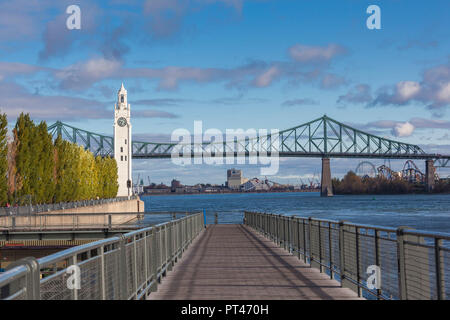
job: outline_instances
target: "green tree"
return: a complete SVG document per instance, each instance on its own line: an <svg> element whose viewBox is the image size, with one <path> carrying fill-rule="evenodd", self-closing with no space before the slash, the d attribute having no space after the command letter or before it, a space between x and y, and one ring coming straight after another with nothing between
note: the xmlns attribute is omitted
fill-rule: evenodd
<svg viewBox="0 0 450 320"><path fill-rule="evenodd" d="M33 183L35 202L40 203L48 203L52 202L54 196L55 188L54 170L55 166L54 152L54 148L51 135L48 132L46 122L41 122L38 126L34 128L34 135L33 144L35 148L36 155L33 157L34 161L35 175Z"/></svg>
<svg viewBox="0 0 450 320"><path fill-rule="evenodd" d="M7 177L8 171L8 153L7 130L7 117L4 113L0 115L0 205L3 206L7 204L8 198L8 175Z"/></svg>
<svg viewBox="0 0 450 320"><path fill-rule="evenodd" d="M14 130L14 137L16 140L17 149L15 163L16 161L16 190L15 199L18 203L22 204L26 203L25 196L33 194L33 180L35 175L33 173L35 162L33 161L34 149L32 144L33 140L33 130L34 124L31 120L28 114L21 113L18 118Z"/></svg>
<svg viewBox="0 0 450 320"><path fill-rule="evenodd" d="M107 158L104 158L106 162L105 164L106 168L105 169L106 188L105 197L108 198L113 198L117 196L118 188L118 169L116 159L109 157L105 157Z"/></svg>
<svg viewBox="0 0 450 320"><path fill-rule="evenodd" d="M10 152L9 159L5 160L3 177L9 176L6 182L6 190L10 190L10 194L22 204L27 203L28 199L24 196L31 195L33 203L64 202L100 198L115 197L118 191L117 174L117 165L116 160L109 157L95 157L91 152L76 144L63 140L60 135L53 142L45 122L41 122L37 127L27 114L22 113L18 118L13 132L15 141L9 145ZM1 135L2 131L0 126L0 154L1 152ZM5 140L5 150L8 150L8 145Z"/></svg>

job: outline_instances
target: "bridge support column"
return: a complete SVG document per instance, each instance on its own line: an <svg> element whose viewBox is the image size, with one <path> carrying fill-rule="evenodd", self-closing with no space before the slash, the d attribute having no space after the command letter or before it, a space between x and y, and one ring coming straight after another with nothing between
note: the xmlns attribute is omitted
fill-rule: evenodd
<svg viewBox="0 0 450 320"><path fill-rule="evenodd" d="M333 196L330 165L330 159L328 158L322 158L322 164L321 185L321 196L326 197Z"/></svg>
<svg viewBox="0 0 450 320"><path fill-rule="evenodd" d="M433 190L435 185L435 172L434 161L432 160L426 160L426 166L425 183L426 191L429 192Z"/></svg>

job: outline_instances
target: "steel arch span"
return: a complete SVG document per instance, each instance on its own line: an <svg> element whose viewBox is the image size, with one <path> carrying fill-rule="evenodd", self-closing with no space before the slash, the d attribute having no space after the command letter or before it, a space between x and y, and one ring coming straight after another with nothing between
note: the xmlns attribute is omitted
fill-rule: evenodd
<svg viewBox="0 0 450 320"><path fill-rule="evenodd" d="M257 156L261 154L271 156L272 152L276 152L281 157L308 157L331 158L372 158L395 159L433 159L445 166L450 159L450 155L430 154L424 152L419 146L376 136L337 121L325 115L319 118L292 128L281 130L277 136L271 134L218 143L184 144L132 141L132 158L171 158L172 154L178 152L180 157L201 157L207 154L213 157L218 156L228 157L247 156L252 155ZM77 128L58 121L47 128L55 139L59 134L65 139L83 146L91 151L96 155L106 156L114 154L113 150L114 142L112 137ZM266 145L265 149L261 149L260 145Z"/></svg>

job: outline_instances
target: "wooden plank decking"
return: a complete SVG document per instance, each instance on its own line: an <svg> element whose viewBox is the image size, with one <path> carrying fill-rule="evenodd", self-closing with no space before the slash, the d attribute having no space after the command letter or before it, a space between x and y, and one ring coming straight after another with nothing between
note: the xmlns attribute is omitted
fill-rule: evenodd
<svg viewBox="0 0 450 320"><path fill-rule="evenodd" d="M150 294L149 299L191 299L199 300L208 299L212 300L219 299L233 300L280 299L358 299L357 295L349 289L340 287L339 283L316 269L310 267L269 240L258 234L248 227L243 225L219 225L209 226L192 244L171 272L163 279L156 292Z"/></svg>

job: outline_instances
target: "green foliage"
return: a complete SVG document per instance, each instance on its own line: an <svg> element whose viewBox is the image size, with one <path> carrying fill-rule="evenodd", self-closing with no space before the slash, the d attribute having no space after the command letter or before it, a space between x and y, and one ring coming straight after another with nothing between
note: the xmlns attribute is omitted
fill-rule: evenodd
<svg viewBox="0 0 450 320"><path fill-rule="evenodd" d="M8 198L8 180L7 176L8 168L7 151L8 153L7 130L7 118L6 114L0 114L0 205L3 206L7 204Z"/></svg>
<svg viewBox="0 0 450 320"><path fill-rule="evenodd" d="M9 156L13 161L8 162L7 124L6 115L0 115L0 202L3 206L8 200L8 194L11 201L21 204L26 204L30 202L34 204L75 201L102 198L111 198L116 196L118 191L117 174L117 164L115 160L109 157L103 158L99 157L95 158L91 152L76 144L63 140L60 135L53 143L52 137L47 130L47 126L45 122L35 125L28 115L22 113L18 118L13 131L14 139Z"/></svg>
<svg viewBox="0 0 450 320"><path fill-rule="evenodd" d="M35 129L34 139L37 149L35 158L37 162L35 165L37 169L37 177L35 177L35 187L34 194L36 198L34 202L41 203L52 203L55 191L56 183L54 175L55 164L54 153L54 147L52 137L48 132L46 122L41 122Z"/></svg>
<svg viewBox="0 0 450 320"><path fill-rule="evenodd" d="M64 140L60 136L55 140L56 156L56 181L55 202L84 200L102 198L111 198L116 197L118 189L117 176L117 164L115 160L109 157L101 158L100 156L94 157L92 153L77 145Z"/></svg>
<svg viewBox="0 0 450 320"><path fill-rule="evenodd" d="M33 159L34 154L33 141L33 130L34 124L27 113L25 116L22 112L17 120L14 130L14 138L17 145L17 150L15 158L17 172L16 173L16 182L17 180L16 191L14 196L19 204L25 204L25 196L33 194L33 180L36 175L35 162Z"/></svg>

